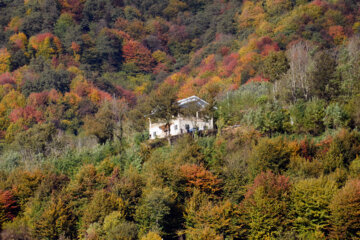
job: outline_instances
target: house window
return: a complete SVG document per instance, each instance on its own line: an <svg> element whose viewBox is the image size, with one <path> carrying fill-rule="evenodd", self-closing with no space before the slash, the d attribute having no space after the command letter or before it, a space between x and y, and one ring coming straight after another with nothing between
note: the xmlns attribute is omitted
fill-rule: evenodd
<svg viewBox="0 0 360 240"><path fill-rule="evenodd" d="M174 130L178 130L178 125L175 125L174 128Z"/></svg>
<svg viewBox="0 0 360 240"><path fill-rule="evenodd" d="M156 132L153 132L153 138L156 138L157 136Z"/></svg>

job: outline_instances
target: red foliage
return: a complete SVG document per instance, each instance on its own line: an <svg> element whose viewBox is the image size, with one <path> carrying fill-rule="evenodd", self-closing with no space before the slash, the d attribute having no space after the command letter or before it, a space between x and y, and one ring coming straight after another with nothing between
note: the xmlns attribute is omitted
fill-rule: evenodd
<svg viewBox="0 0 360 240"><path fill-rule="evenodd" d="M180 171L187 181L187 186L188 186L187 190L190 191L193 187L198 188L203 191L211 193L215 193L219 191L220 189L219 184L221 183L221 179L219 179L215 176L209 171L204 168L203 166L199 166L195 164L187 164L180 167Z"/></svg>
<svg viewBox="0 0 360 240"><path fill-rule="evenodd" d="M36 93L31 93L28 98L28 105L32 106L36 106L41 107L46 106L48 104L49 96L49 92L47 91L42 91L44 92Z"/></svg>
<svg viewBox="0 0 360 240"><path fill-rule="evenodd" d="M261 49L266 45L272 44L273 42L271 38L266 36L266 37L261 38L260 40L256 42L256 45L258 49Z"/></svg>
<svg viewBox="0 0 360 240"><path fill-rule="evenodd" d="M60 55L59 57L54 56L52 59L52 65L56 68L61 64L67 67L68 68L72 66L80 67L78 66L80 65L71 55L65 54L64 55Z"/></svg>
<svg viewBox="0 0 360 240"><path fill-rule="evenodd" d="M318 6L323 7L327 6L327 3L321 0L314 0L311 4Z"/></svg>
<svg viewBox="0 0 360 240"><path fill-rule="evenodd" d="M151 55L151 53L148 49L138 42L136 41L130 40L125 43L123 47L123 55L127 63L128 62L132 62L136 64L140 69L146 72L151 72L153 67L154 67L155 61Z"/></svg>
<svg viewBox="0 0 360 240"><path fill-rule="evenodd" d="M132 91L128 90L125 89L120 86L116 86L116 89L120 92L120 96L125 99L128 103L130 105L134 105L136 102L136 97L134 93Z"/></svg>
<svg viewBox="0 0 360 240"><path fill-rule="evenodd" d="M225 56L229 54L230 50L230 48L226 46L222 47L220 50L220 54L223 56Z"/></svg>
<svg viewBox="0 0 360 240"><path fill-rule="evenodd" d="M112 99L112 96L108 93L104 91L100 90L98 90L99 95L102 102L103 101L108 100L108 101Z"/></svg>
<svg viewBox="0 0 360 240"><path fill-rule="evenodd" d="M256 44L257 48L260 50L262 55L265 56L269 54L270 52L274 51L278 51L280 50L277 44L278 43L273 42L273 40L269 37L264 37L257 41Z"/></svg>
<svg viewBox="0 0 360 240"><path fill-rule="evenodd" d="M309 141L306 137L305 139L301 140L299 144L300 148L300 155L305 158L311 161L316 153L316 147L313 141Z"/></svg>
<svg viewBox="0 0 360 240"><path fill-rule="evenodd" d="M208 72L212 72L215 71L216 67L216 60L214 55L211 55L209 56L203 60L200 68L200 73Z"/></svg>
<svg viewBox="0 0 360 240"><path fill-rule="evenodd" d="M233 71L238 63L238 59L239 55L237 53L233 53L229 55L225 57L224 56L223 62L224 72L225 70L224 75L225 77L229 77L233 72Z"/></svg>
<svg viewBox="0 0 360 240"><path fill-rule="evenodd" d="M20 119L21 119L25 120L27 124L35 123L39 123L43 122L43 113L37 110L32 106L27 106L23 108L20 107L15 109L10 113L9 118L12 122L16 122Z"/></svg>
<svg viewBox="0 0 360 240"><path fill-rule="evenodd" d="M0 85L10 84L12 85L16 85L15 78L8 72L1 74L0 77Z"/></svg>
<svg viewBox="0 0 360 240"><path fill-rule="evenodd" d="M17 213L19 208L15 200L13 194L9 191L5 190L0 190L0 213L4 214L4 216L0 216L0 220L13 220L15 217ZM5 219L2 218L5 217ZM1 221L0 224L1 226Z"/></svg>
<svg viewBox="0 0 360 240"><path fill-rule="evenodd" d="M153 73L156 74L160 73L161 72L166 72L168 68L167 67L164 63L159 63L159 65L158 63L154 69L153 68Z"/></svg>
<svg viewBox="0 0 360 240"><path fill-rule="evenodd" d="M254 183L249 188L246 194L245 193L245 198L248 199L252 197L252 196L259 187L262 187L266 195L270 196L276 197L281 195L290 189L290 187L289 178L285 176L281 175L276 175L270 171L266 171L268 172L263 172L258 175L254 180Z"/></svg>
<svg viewBox="0 0 360 240"><path fill-rule="evenodd" d="M36 37L36 41L39 42L43 42L46 38L50 38L50 39L54 37L55 36L51 33L39 33L41 34L37 34Z"/></svg>
<svg viewBox="0 0 360 240"><path fill-rule="evenodd" d="M316 145L319 149L321 155L322 155L328 152L329 149L331 144L333 141L333 137L329 136L328 137L320 142Z"/></svg>

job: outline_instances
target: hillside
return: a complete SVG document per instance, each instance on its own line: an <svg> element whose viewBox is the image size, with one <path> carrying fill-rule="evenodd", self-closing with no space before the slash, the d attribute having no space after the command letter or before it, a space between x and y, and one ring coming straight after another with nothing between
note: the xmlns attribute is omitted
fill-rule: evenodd
<svg viewBox="0 0 360 240"><path fill-rule="evenodd" d="M198 240L217 239L356 239L360 238L360 12L360 4L353 0L106 0L0 0L0 239L183 239ZM147 116L157 110L155 118L165 121L178 113L177 100L195 95L210 103L205 114L215 118L217 133L211 136L183 135L170 146L166 140L149 141Z"/></svg>

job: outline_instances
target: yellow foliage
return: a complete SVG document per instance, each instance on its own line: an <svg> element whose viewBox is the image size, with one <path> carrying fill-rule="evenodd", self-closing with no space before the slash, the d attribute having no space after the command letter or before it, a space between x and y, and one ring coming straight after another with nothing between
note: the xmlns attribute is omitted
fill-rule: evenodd
<svg viewBox="0 0 360 240"><path fill-rule="evenodd" d="M48 58L52 57L55 54L60 52L61 50L61 43L59 39L55 36L54 36L50 33L42 33L44 34L39 34L35 36L32 36L29 40L29 46L36 52L36 56L42 56Z"/></svg>
<svg viewBox="0 0 360 240"><path fill-rule="evenodd" d="M10 37L9 40L10 42L14 44L19 48L23 49L24 50L27 45L27 38L25 34L21 32L16 34L15 34Z"/></svg>
<svg viewBox="0 0 360 240"><path fill-rule="evenodd" d="M2 48L1 50L0 48L0 74L6 72L10 71L10 59L11 55L10 54L7 50L6 48Z"/></svg>
<svg viewBox="0 0 360 240"><path fill-rule="evenodd" d="M257 38L251 38L248 43L249 44L247 44L240 48L240 50L238 52L240 56L241 57L255 50L256 48L256 46Z"/></svg>
<svg viewBox="0 0 360 240"><path fill-rule="evenodd" d="M284 18L280 21L277 28L275 28L274 32L276 33L281 32L287 30L292 30L297 29L302 20L304 16L311 19L316 19L322 16L323 12L322 8L320 6L313 4L307 4L305 5L301 5L296 8L292 11Z"/></svg>
<svg viewBox="0 0 360 240"><path fill-rule="evenodd" d="M3 98L0 103L0 116L6 116L14 109L20 107L24 107L26 102L26 100L24 96L19 92L14 90L12 90L5 96Z"/></svg>
<svg viewBox="0 0 360 240"><path fill-rule="evenodd" d="M260 23L256 29L256 34L261 35L259 36L264 36L269 34L272 33L274 26L270 23L266 21L264 21Z"/></svg>
<svg viewBox="0 0 360 240"><path fill-rule="evenodd" d="M360 22L359 21L354 23L352 28L354 32L355 33L359 33L360 31Z"/></svg>
<svg viewBox="0 0 360 240"><path fill-rule="evenodd" d="M136 86L134 90L135 94L140 95L144 94L147 89L149 88L149 84L148 82L144 82L142 85L138 86Z"/></svg>
<svg viewBox="0 0 360 240"><path fill-rule="evenodd" d="M5 29L6 31L10 30L14 32L17 32L22 22L22 19L20 17L16 16L17 17L13 17Z"/></svg>
<svg viewBox="0 0 360 240"><path fill-rule="evenodd" d="M83 71L78 68L79 67L74 66L70 66L67 70L69 72L74 74L78 76L81 75L83 75Z"/></svg>
<svg viewBox="0 0 360 240"><path fill-rule="evenodd" d="M281 14L290 9L292 4L290 0L266 0L265 5L266 3L266 9L268 13L273 15L277 15Z"/></svg>
<svg viewBox="0 0 360 240"><path fill-rule="evenodd" d="M149 233L142 237L141 240L162 240L162 239L158 234L153 232L149 232Z"/></svg>
<svg viewBox="0 0 360 240"><path fill-rule="evenodd" d="M70 89L73 90L74 90L81 85L82 87L87 89L90 88L90 84L88 83L83 75L77 75L72 81L70 85Z"/></svg>
<svg viewBox="0 0 360 240"><path fill-rule="evenodd" d="M153 58L159 63L166 63L167 57L166 53L160 50L156 50L158 51L155 51L152 55Z"/></svg>
<svg viewBox="0 0 360 240"><path fill-rule="evenodd" d="M262 6L262 1L252 2L254 1L245 1L243 4L242 11L240 15L238 15L236 19L239 27L241 29L249 27L253 27L257 26L262 22L263 22L265 18L265 14L264 10Z"/></svg>

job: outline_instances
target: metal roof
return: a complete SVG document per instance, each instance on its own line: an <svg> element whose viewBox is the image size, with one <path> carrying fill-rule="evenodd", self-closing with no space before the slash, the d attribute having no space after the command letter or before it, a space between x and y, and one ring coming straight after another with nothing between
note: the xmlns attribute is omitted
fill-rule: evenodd
<svg viewBox="0 0 360 240"><path fill-rule="evenodd" d="M180 107L184 106L190 103L195 103L201 107L203 108L207 106L208 105L210 105L207 102L200 98L196 96L192 96L184 99L179 100L178 103Z"/></svg>

